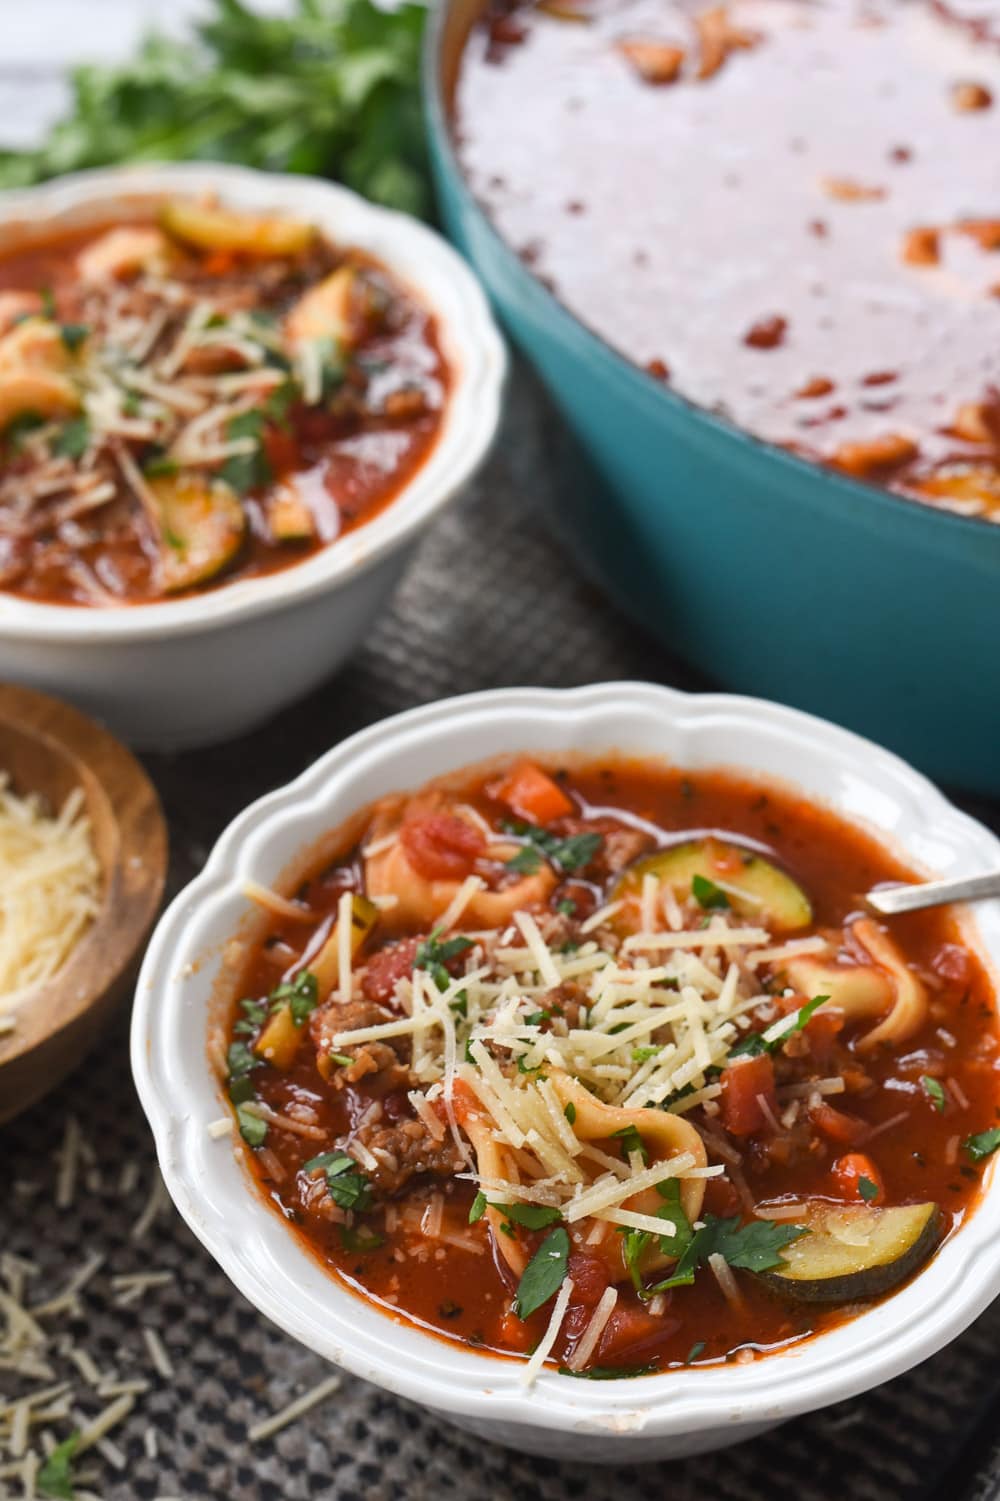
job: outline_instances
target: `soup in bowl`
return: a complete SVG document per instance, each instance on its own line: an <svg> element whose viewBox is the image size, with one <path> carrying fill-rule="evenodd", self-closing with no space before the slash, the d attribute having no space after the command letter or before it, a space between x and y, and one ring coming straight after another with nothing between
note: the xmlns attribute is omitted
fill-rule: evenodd
<svg viewBox="0 0 1000 1501"><path fill-rule="evenodd" d="M995 862L996 844L893 758L839 730L751 700L686 697L639 684L567 692L493 692L416 711L362 733L240 819L154 938L140 984L132 1044L136 1074L174 1200L238 1286L281 1326L327 1356L484 1434L540 1453L640 1459L713 1447L896 1374L955 1334L997 1290L989 1259L978 1256L1000 1211L992 1184L998 1101L995 965L1000 933L990 905L976 925L958 911L878 923L863 904L871 885Z"/></svg>

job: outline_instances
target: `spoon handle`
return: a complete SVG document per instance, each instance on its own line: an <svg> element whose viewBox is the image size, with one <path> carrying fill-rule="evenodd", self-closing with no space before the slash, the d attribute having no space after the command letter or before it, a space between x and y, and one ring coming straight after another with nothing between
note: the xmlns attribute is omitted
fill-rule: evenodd
<svg viewBox="0 0 1000 1501"><path fill-rule="evenodd" d="M917 884L905 885L869 892L866 899L871 907L884 915L894 915L952 902L974 900L1000 896L1000 871L961 878L933 881Z"/></svg>

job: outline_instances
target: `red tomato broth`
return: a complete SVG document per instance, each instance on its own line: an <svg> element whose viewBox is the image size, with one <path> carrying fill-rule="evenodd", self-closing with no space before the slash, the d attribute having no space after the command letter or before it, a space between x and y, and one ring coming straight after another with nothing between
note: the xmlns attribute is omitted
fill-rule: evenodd
<svg viewBox="0 0 1000 1501"><path fill-rule="evenodd" d="M63 492L47 498L27 528L16 515L19 487L37 465L37 456L25 454L17 420L7 427L0 388L0 588L40 602L74 605L134 604L187 595L242 579L261 577L300 563L381 514L411 481L428 458L439 434L450 378L434 316L376 258L318 235L308 250L284 257L237 253L219 255L176 244L171 272L181 287L222 304L283 320L296 300L342 266L369 280L385 303L384 314L367 323L346 356L346 376L318 404L305 403L300 388L286 411L266 416L261 433L262 475L238 493L246 526L234 554L191 585L165 586L155 567L156 539L147 514L102 451L95 467L116 483L115 498L92 511L62 516ZM5 335L16 334L20 315L4 316L4 294L37 293L50 298L58 321L83 328L101 288L82 286L77 259L123 225L112 223L38 239L0 256L0 387L4 380ZM280 537L272 525L270 507L281 490L292 489L308 513L309 536ZM161 445L138 438L125 441L141 471ZM221 461L206 461L191 470L211 482L226 477ZM140 284L139 274L123 273L112 278L120 295ZM158 359L176 328L170 323L149 356ZM128 229L152 230L152 222L129 221Z"/></svg>
<svg viewBox="0 0 1000 1501"><path fill-rule="evenodd" d="M996 4L987 0L972 18L944 0L796 3L767 0L667 0L487 0L465 41L451 99L456 152L467 183L508 245L578 318L622 354L688 399L767 440L867 481L963 514L1000 518L1000 379L993 330L1000 277L1000 223L990 165L1000 99Z"/></svg>
<svg viewBox="0 0 1000 1501"><path fill-rule="evenodd" d="M894 920L892 931L908 960L930 983L930 1013L915 1037L863 1059L873 1087L861 1095L837 1096L823 1105L861 1124L861 1143L846 1144L816 1129L816 1153L785 1164L768 1156L758 1135L731 1138L743 1153L742 1171L756 1203L808 1198L856 1203L858 1174L846 1161L852 1153L865 1153L876 1168L880 1204L939 1203L946 1234L955 1231L975 1206L984 1168L961 1151L947 1162L949 1143L1000 1122L995 1003L991 982L951 914L939 910ZM363 1297L446 1338L501 1354L526 1354L548 1326L552 1300L523 1322L511 1309L517 1281L498 1253L485 1221L467 1224L476 1191L471 1181L415 1178L395 1202L395 1229L386 1232L381 1208L368 1216L386 1243L361 1254L344 1246L340 1226L305 1213L296 1173L307 1159L345 1144L369 1103L363 1082L335 1093L319 1076L312 1038L307 1036L287 1073L263 1066L251 1073L256 1097L281 1114L303 1104L314 1113L316 1137L308 1139L270 1128L265 1148L247 1153L263 1194L289 1221L301 1244ZM813 901L817 923L835 926L859 910L861 894L876 883L908 878L907 868L871 835L787 788L719 770L691 773L627 759L574 765L556 779L577 805L575 815L552 826L584 825L651 828L659 844L705 829L757 844L803 885ZM590 1364L599 1368L671 1367L752 1357L835 1327L867 1306L864 1302L828 1306L796 1302L739 1272L740 1306L728 1303L712 1273L703 1266L692 1285L666 1293L663 1312L652 1314L626 1281ZM341 893L362 888L366 836L299 886L297 897L311 917L309 924L275 916L240 976L239 996L266 996L295 965L309 934L334 918ZM553 1359L568 1359L610 1279L600 1256L574 1240L568 1267L575 1288ZM496 829L511 813L489 795L498 778L472 773L466 783L451 778L447 785ZM441 1194L447 1232L480 1250L422 1239L418 1220L428 1212L432 1187ZM703 1214L743 1216L740 1197L726 1176L708 1180ZM385 911L354 964L357 970L383 946L415 930ZM926 1072L957 1080L967 1107L949 1095L943 1115L914 1082ZM395 1122L413 1118L404 1089L384 1095L384 1115ZM412 942L382 963L405 971L416 946ZM549 1232L519 1229L516 1235L532 1253ZM554 887L552 906L570 884L582 889L583 877ZM820 1050L830 1044L831 1029L819 1024ZM878 1133L905 1109L909 1119Z"/></svg>

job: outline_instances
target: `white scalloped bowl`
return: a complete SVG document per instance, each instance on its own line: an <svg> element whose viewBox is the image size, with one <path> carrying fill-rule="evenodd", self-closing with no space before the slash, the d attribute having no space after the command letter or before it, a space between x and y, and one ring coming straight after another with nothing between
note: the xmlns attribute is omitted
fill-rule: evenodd
<svg viewBox="0 0 1000 1501"><path fill-rule="evenodd" d="M243 1294L280 1328L327 1359L486 1438L549 1457L628 1462L694 1453L736 1442L800 1413L856 1395L918 1363L960 1333L1000 1291L1000 1188L992 1168L978 1210L906 1287L845 1325L752 1365L665 1373L616 1383L575 1382L547 1369L530 1392L522 1385L520 1363L454 1346L376 1308L325 1272L265 1202L227 1140L211 1140L205 1128L225 1107L205 1050L208 1010L224 947L247 916L244 881L272 882L306 848L374 798L495 755L525 750L594 755L613 750L658 756L689 768L728 765L783 779L872 831L914 866L948 876L1000 868L1000 840L952 806L926 779L891 754L824 721L758 700L722 695L692 696L647 684L621 683L564 691L525 689L486 692L422 707L375 725L334 748L294 782L254 803L223 834L204 869L166 912L150 945L139 982L133 1019L132 1062L139 1095L152 1126L166 1186L185 1220ZM995 975L1000 969L1000 902L981 903L971 933Z"/></svg>
<svg viewBox="0 0 1000 1501"><path fill-rule="evenodd" d="M0 194L0 253L39 236L142 215L171 195L215 193L234 208L304 217L341 244L363 248L383 262L437 318L442 349L452 376L439 437L428 457L392 503L370 521L301 562L265 576L226 583L183 599L116 608L51 605L0 592L0 676L60 694L104 720L135 745L160 749L188 748L239 735L308 691L348 658L384 609L426 526L462 489L488 453L499 421L505 364L505 350L478 284L465 263L439 235L410 217L376 206L343 187L311 178L269 174L217 163L129 167L76 174L32 189Z"/></svg>

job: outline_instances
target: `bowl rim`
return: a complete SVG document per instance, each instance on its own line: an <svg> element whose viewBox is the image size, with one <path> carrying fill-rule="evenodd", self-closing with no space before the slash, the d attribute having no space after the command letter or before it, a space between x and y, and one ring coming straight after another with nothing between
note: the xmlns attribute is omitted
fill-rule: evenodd
<svg viewBox="0 0 1000 1501"><path fill-rule="evenodd" d="M371 203L345 186L314 177L264 171L212 161L130 165L77 172L33 187L0 192L0 243L14 231L28 240L54 230L100 221L103 208L109 221L169 195L212 192L239 208L270 210L311 219L338 241L370 251L434 314L451 379L438 434L427 457L390 503L370 520L299 562L265 575L229 582L182 599L110 607L52 604L0 591L0 630L9 638L42 642L146 641L220 628L289 607L349 582L401 547L455 497L485 459L499 424L508 357L482 288L464 260L436 231L406 214Z"/></svg>
<svg viewBox="0 0 1000 1501"><path fill-rule="evenodd" d="M482 750L462 762L496 755L497 736L515 737L522 752L550 733L565 737L560 750L628 749L615 729L629 714L686 744L719 745L698 764L734 764L726 749L743 733L773 751L775 769L761 774L795 781L780 759L791 756L830 783L830 794L808 793L868 828L852 801L861 787L870 806L897 810L882 842L905 849L911 864L961 861L964 869L997 868L1000 839L951 804L928 780L896 756L861 737L815 717L765 701L725 694L691 695L655 685L623 682L568 689L497 689L432 703L372 725L334 747L295 780L252 804L225 830L200 873L166 911L149 946L136 993L130 1050L137 1091L153 1131L165 1184L180 1213L239 1290L274 1323L318 1354L403 1397L468 1421L621 1437L664 1437L718 1429L731 1435L853 1396L919 1363L961 1332L1000 1292L994 1239L1000 1231L1000 1179L991 1163L977 1209L908 1285L844 1325L749 1365L666 1372L620 1383L573 1382L547 1367L531 1390L521 1385L519 1363L458 1348L362 1298L320 1266L241 1175L232 1215L223 1214L225 1196L234 1189L232 1150L212 1157L205 1148L206 1104L192 1073L159 1044L173 1033L188 1050L206 1003L185 994L186 983L209 984L201 969L208 951L234 935L244 879L275 877L258 862L284 838L282 869L295 854L288 841L297 822L326 817L328 829L371 799L350 792L373 771L427 752L444 770L455 769L456 745L477 738ZM1000 975L1000 901L980 904L976 936L996 975ZM389 774L397 787L406 783L406 772ZM216 1080L211 1104L218 1111L221 1098Z"/></svg>
<svg viewBox="0 0 1000 1501"><path fill-rule="evenodd" d="M941 525L964 528L967 536L981 538L983 547L990 549L991 523L983 517L967 515L909 497L881 486L858 480L761 437L683 394L628 358L577 314L519 257L471 189L458 157L444 97L442 58L445 29L457 0L429 0L429 14L422 45L422 80L423 106L433 152L438 152L448 171L449 185L476 216L479 227L519 279L524 307L533 307L537 316L552 319L585 355L598 352L652 404L661 403L712 433L722 435L739 449L765 455L768 461L788 470L803 493L832 506L875 506L873 521L881 510L887 519L911 517L914 532L926 527L925 544L933 545L941 540L929 534Z"/></svg>

